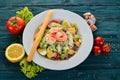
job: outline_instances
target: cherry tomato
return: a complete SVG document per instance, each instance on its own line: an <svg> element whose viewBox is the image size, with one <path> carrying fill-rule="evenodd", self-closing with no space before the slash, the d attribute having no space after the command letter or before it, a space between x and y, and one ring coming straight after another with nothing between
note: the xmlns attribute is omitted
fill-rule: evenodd
<svg viewBox="0 0 120 80"><path fill-rule="evenodd" d="M12 34L20 34L23 30L25 26L25 24L24 20L16 16L14 16L10 18L9 19L6 24L6 27L8 31Z"/></svg>
<svg viewBox="0 0 120 80"><path fill-rule="evenodd" d="M96 55L100 55L102 52L100 47L98 46L94 46L92 52Z"/></svg>
<svg viewBox="0 0 120 80"><path fill-rule="evenodd" d="M98 46L102 46L104 43L104 41L102 37L99 36L94 39L94 44Z"/></svg>
<svg viewBox="0 0 120 80"><path fill-rule="evenodd" d="M104 44L102 47L102 52L106 54L109 54L111 52L111 48L110 44Z"/></svg>

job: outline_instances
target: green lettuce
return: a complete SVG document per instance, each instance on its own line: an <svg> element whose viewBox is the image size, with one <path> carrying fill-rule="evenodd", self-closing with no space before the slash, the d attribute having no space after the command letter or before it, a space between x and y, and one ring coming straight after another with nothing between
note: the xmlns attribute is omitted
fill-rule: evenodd
<svg viewBox="0 0 120 80"><path fill-rule="evenodd" d="M16 12L16 16L17 16L21 18L25 21L26 25L33 17L33 13L27 8L29 7L25 7L21 10Z"/></svg>
<svg viewBox="0 0 120 80"><path fill-rule="evenodd" d="M41 71L46 70L44 68L38 65L33 62L28 63L30 62L28 62L26 57L25 56L23 60L22 58L22 61L20 63L21 70L25 75L25 76L29 78L33 78L33 77L37 76L38 71L39 72L43 72Z"/></svg>

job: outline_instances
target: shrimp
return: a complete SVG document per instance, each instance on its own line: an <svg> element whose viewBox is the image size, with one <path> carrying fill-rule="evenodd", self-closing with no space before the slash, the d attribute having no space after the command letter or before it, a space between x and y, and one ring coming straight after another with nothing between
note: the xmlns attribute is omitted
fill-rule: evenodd
<svg viewBox="0 0 120 80"><path fill-rule="evenodd" d="M62 28L51 28L50 31L50 33L56 33L62 31Z"/></svg>
<svg viewBox="0 0 120 80"><path fill-rule="evenodd" d="M57 32L56 37L56 39L58 42L62 42L67 40L67 36L64 31L60 31L62 32Z"/></svg>
<svg viewBox="0 0 120 80"><path fill-rule="evenodd" d="M56 38L51 34L47 34L45 38L46 38L46 41L50 44L52 44L56 42Z"/></svg>
<svg viewBox="0 0 120 80"><path fill-rule="evenodd" d="M52 44L56 42L56 41L61 42L66 41L67 40L67 36L64 31L60 28L51 28L50 31L50 33L46 35L46 41L50 44Z"/></svg>

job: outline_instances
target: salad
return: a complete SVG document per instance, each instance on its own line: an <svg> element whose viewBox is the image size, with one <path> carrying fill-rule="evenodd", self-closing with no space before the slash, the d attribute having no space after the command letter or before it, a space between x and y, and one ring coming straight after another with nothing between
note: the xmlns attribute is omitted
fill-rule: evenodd
<svg viewBox="0 0 120 80"><path fill-rule="evenodd" d="M76 54L76 51L77 53L79 47L80 47L82 40L82 38L79 31L78 32L78 27L76 23L71 23L66 20L60 21L56 20L52 20L48 25L46 30L41 41L40 42L38 47L37 50L39 54L49 59L56 60L64 60L68 59L75 54Z"/></svg>

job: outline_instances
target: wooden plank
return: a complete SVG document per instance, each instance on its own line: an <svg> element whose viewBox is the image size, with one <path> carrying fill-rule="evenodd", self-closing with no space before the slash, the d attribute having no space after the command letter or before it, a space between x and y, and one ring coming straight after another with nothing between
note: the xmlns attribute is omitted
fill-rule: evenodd
<svg viewBox="0 0 120 80"><path fill-rule="evenodd" d="M120 70L118 69L110 69L112 70L106 69L102 69L98 70L74 70L58 71L53 71L47 70L41 73L38 73L40 74L36 77L32 79L35 80L40 80L38 79L43 80L51 80L49 79L54 80L119 80L120 76L119 73L120 75ZM15 79L14 80L18 79L16 80L21 80L22 77L22 80L28 80L21 72L17 71L9 71L11 72L5 71L1 71L0 78L4 80L8 80L8 78L11 80ZM7 74L8 75L3 75L3 74ZM13 75L14 74L16 75Z"/></svg>
<svg viewBox="0 0 120 80"><path fill-rule="evenodd" d="M120 14L119 16L120 11L120 7L118 6L42 6L32 7L30 6L29 8L33 13L35 15L45 10L50 9L56 8L61 9L66 9L74 12L82 16L82 14L86 12L90 12L94 14L96 16L97 20L101 20L101 21L105 20L114 21L112 20L116 21L120 21ZM1 12L0 17L1 19L0 22L4 21L2 20L7 20L10 16L14 16L16 13L16 11L20 10L25 6L19 7L13 7L9 8L11 7L9 6L5 7L0 7L0 14ZM6 15L4 13L10 13Z"/></svg>
<svg viewBox="0 0 120 80"><path fill-rule="evenodd" d="M100 1L92 0L93 1L87 0L82 1L84 0L24 0L26 1L22 0L17 1L15 0L10 1L6 0L1 0L0 2L0 6L9 6L7 5L14 6L20 6L31 5L32 3L32 6L36 5L34 6L39 5L68 5L72 6L70 5L74 6L72 5L77 6L82 6L82 5L86 6L90 5L88 6L97 6L101 5L104 6L105 5L106 6L111 5L112 6L116 5L120 5L120 1L118 0L98 0Z"/></svg>
<svg viewBox="0 0 120 80"><path fill-rule="evenodd" d="M47 70L39 74L37 77L33 78L35 80L60 80L119 80L120 78L120 57L119 59L120 53L120 14L119 16L120 10L120 0L91 0L65 0L36 0L38 1L32 0L17 0L19 1L14 0L10 1L6 0L0 0L0 45L0 80L9 80L7 79L14 80L28 80L20 70L20 68L19 63L15 64L13 64L7 61L4 55L5 50L7 46L8 45L15 41L18 42L19 42L19 37L14 35L11 35L6 29L5 24L9 17L14 16L16 11L20 10L21 9L25 6L28 6L29 8L34 14L35 15L43 11L48 9L55 8L66 9L74 12L82 16L83 13L87 12L91 12L96 16L97 20L96 26L98 27L98 31L94 32L94 36L102 36L105 40L106 43L110 43L112 47L112 53L111 51L110 55L105 55L95 56L91 53L89 56L83 63L72 69L63 71L57 71Z"/></svg>
<svg viewBox="0 0 120 80"><path fill-rule="evenodd" d="M89 0L83 0L85 1L81 0L64 0L64 4L65 3L68 5L73 5L71 4L76 5L85 5L89 6L87 5L92 6L96 6L103 5L101 6L107 5L105 6L112 5L110 6L115 5L120 5L120 1L118 0L102 0L96 1L98 0L91 0L93 1Z"/></svg>
<svg viewBox="0 0 120 80"><path fill-rule="evenodd" d="M6 0L0 0L0 6L6 6L11 5L9 6L14 6L27 5L32 5L30 4L35 5L40 5L38 4L43 5L57 5L62 4L62 0L17 0L19 1L14 0L10 1Z"/></svg>

